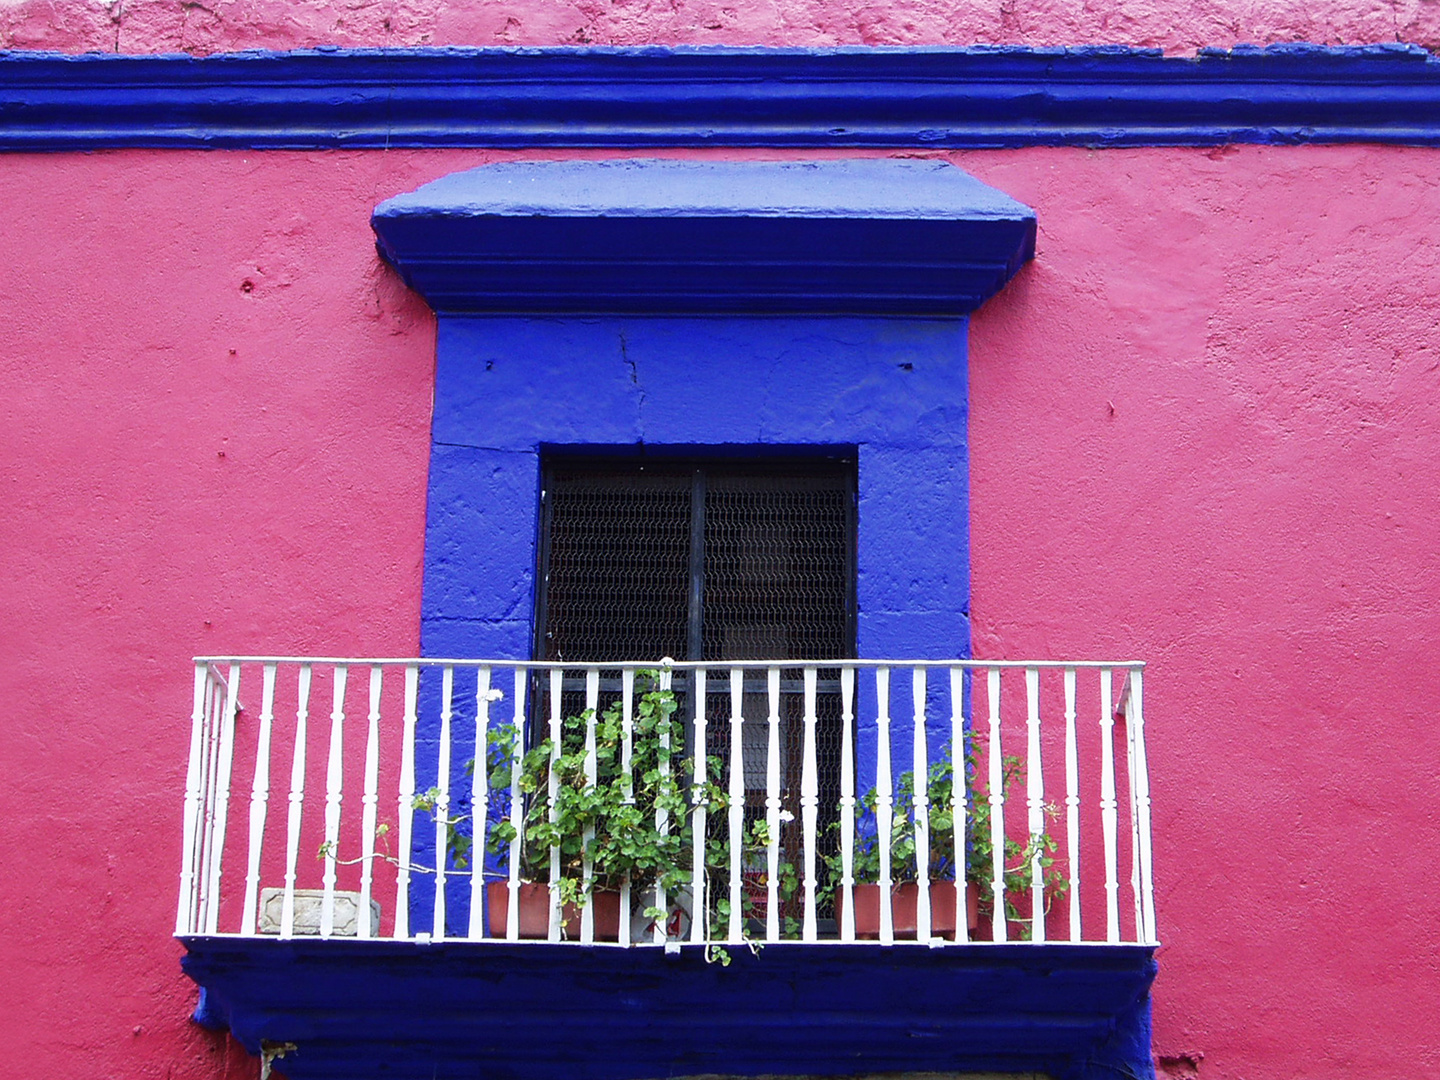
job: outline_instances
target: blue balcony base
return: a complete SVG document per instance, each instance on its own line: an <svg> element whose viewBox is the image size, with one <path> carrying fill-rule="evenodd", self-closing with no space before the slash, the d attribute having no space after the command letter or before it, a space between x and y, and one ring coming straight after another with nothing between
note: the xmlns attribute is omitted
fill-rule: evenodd
<svg viewBox="0 0 1440 1080"><path fill-rule="evenodd" d="M202 1022L228 1027L253 1054L266 1042L296 1044L278 1066L289 1078L485 1078L489 1080L637 1080L698 1074L848 1076L882 1072L1044 1072L1058 1080L1151 1078L1148 992L1156 971L1151 947L1128 945L980 945L943 948L776 944L755 955L740 947L728 967L706 962L698 947L668 955L661 949L501 943L291 940L188 937L183 968L203 989Z"/></svg>

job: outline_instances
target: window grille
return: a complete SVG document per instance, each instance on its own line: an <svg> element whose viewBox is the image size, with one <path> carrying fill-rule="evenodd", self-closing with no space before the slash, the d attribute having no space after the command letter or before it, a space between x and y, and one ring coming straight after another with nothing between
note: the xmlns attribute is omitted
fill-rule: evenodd
<svg viewBox="0 0 1440 1080"><path fill-rule="evenodd" d="M854 459L755 461L672 461L557 458L547 462L544 478L537 657L557 661L709 660L838 659L854 655ZM747 824L764 816L768 707L763 672L757 670L744 695L742 732ZM817 745L822 833L830 840L838 811L841 737L838 685L822 685L818 703ZM801 670L783 671L780 734L782 807L799 821L802 721ZM728 679L710 679L706 698L708 749L729 767L730 707ZM693 717L691 682L676 678L681 718ZM567 685L561 707L566 716L583 708L581 687ZM537 687L537 716L549 715L545 687ZM798 829L791 829L788 856L798 860ZM608 687L611 700L619 685L617 670Z"/></svg>

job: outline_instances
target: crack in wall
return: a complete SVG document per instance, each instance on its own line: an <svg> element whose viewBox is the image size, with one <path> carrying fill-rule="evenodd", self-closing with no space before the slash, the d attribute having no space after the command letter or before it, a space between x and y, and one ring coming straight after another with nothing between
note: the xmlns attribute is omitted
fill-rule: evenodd
<svg viewBox="0 0 1440 1080"><path fill-rule="evenodd" d="M637 426L639 430L642 443L644 434L643 412L646 401L646 392L638 377L638 367L635 360L628 355L628 343L622 330L618 335L622 361L628 370L631 382L637 392Z"/></svg>

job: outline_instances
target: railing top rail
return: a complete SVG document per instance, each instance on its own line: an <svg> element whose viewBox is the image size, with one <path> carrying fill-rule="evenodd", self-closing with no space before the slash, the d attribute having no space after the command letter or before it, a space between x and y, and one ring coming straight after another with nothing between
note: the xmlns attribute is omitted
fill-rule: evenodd
<svg viewBox="0 0 1440 1080"><path fill-rule="evenodd" d="M240 656L206 655L193 658L196 664L234 663L319 664L327 665L522 668L537 670L607 670L657 668L680 670L727 668L812 667L833 669L890 667L988 670L993 669L1143 669L1147 662L1136 660L1072 660L912 659L899 658L869 659L850 658L846 659L736 659L689 661L631 660L599 662L522 660L477 658L327 657L244 655Z"/></svg>

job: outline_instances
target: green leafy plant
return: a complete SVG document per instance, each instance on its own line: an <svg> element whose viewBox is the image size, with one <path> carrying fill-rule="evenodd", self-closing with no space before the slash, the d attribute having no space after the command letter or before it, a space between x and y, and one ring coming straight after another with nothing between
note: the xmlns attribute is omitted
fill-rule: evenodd
<svg viewBox="0 0 1440 1080"><path fill-rule="evenodd" d="M961 788L959 804L965 808L963 843L958 854L963 859L965 880L978 886L981 912L994 909L994 843L988 783L980 779L974 739L965 739L962 776L972 781ZM1023 915L1016 898L1029 891L1037 865L1044 884L1045 910L1069 885L1053 864L1057 842L1044 827L1022 839L1005 834L1002 864L1005 918L1020 925L1024 936L1029 937L1032 919ZM947 743L941 758L927 768L925 789L928 806L927 872L931 881L956 879L957 855L954 813L956 803L954 757ZM894 788L889 844L890 880L895 883L917 880L917 832L914 808L915 787L913 770L900 774ZM853 875L857 883L878 883L882 857L878 823L879 789L872 788L860 798L861 811L852 856ZM1020 757L1006 754L1001 761L1001 786L1007 803L1013 800L1025 774ZM838 851L826 857L829 891L837 888L843 872L842 856ZM1047 804L1043 809L1047 820L1056 817L1056 807Z"/></svg>
<svg viewBox="0 0 1440 1080"><path fill-rule="evenodd" d="M549 735L526 751L518 745L518 732L511 724L492 729L487 743L491 790L509 792L513 769L518 765L517 786L526 806L519 835L507 816L491 825L487 846L492 856L505 857L518 839L522 877L558 887L563 903L576 903L593 888L618 888L627 879L637 895L659 885L669 894L690 883L694 820L697 810L721 811L727 796L714 781L692 784L694 760L683 748L683 726L675 719L676 699L653 672L642 672L634 705L629 767L625 763L623 710L618 700L597 715L590 709L562 720L558 743ZM707 758L707 777L720 775L721 761ZM593 724L593 780L590 773L590 732ZM558 876L551 856L558 851Z"/></svg>
<svg viewBox="0 0 1440 1080"><path fill-rule="evenodd" d="M558 887L561 903L577 903L595 889L617 889L628 880L633 898L647 897L657 885L672 899L694 886L694 832L702 808L713 823L729 808L729 795L720 782L726 763L715 755L705 757L704 780L695 782L693 751L684 747L685 727L676 717L678 701L656 672L638 672L627 769L623 706L618 700L597 714L589 709L561 720L558 744L551 734L527 750L519 745L519 734L512 724L493 728L486 741L489 789L497 794L497 809L488 834L487 851L503 863L518 842L520 875L525 879ZM690 897L690 917L704 919L707 926L729 926L730 841L709 828L702 847L702 897ZM743 836L742 865L761 863L770 838L766 821L753 821ZM778 893L783 902L793 895L799 882L794 866L782 859L778 872ZM512 778L524 808L518 833L507 810ZM759 908L757 899L748 892L742 898L747 919ZM457 834L451 838L452 854L465 856L465 840ZM710 958L728 964L725 949L711 945ZM643 912L654 920L668 914L653 904ZM746 876L764 888L764 874ZM593 780L590 759L593 727Z"/></svg>
<svg viewBox="0 0 1440 1080"><path fill-rule="evenodd" d="M671 900L694 885L693 832L702 807L712 822L723 820L730 798L720 782L726 763L714 755L705 757L705 781L694 783L694 755L684 747L685 727L676 717L678 700L656 671L637 672L627 768L623 704L617 700L597 715L589 709L561 720L558 743L550 734L526 750L513 723L494 726L487 734L484 765L491 797L486 844L488 854L503 865L517 843L521 879L556 887L562 904L577 904L596 889L618 889L628 880L635 900L650 896L658 884ZM690 899L690 916L706 920L706 926L729 926L730 841L709 828L702 849L704 897ZM444 826L443 858L457 869L468 869L474 856L474 815L465 811L463 797L447 804L437 786L415 794L411 805ZM743 832L741 866L763 865L770 838L768 822L758 819ZM742 902L747 920L759 913L768 890L764 871L747 873ZM783 905L798 890L798 874L789 860L779 860L776 891ZM512 781L523 808L518 832L510 812ZM711 945L707 956L723 964L730 962L725 948ZM648 918L663 919L668 913L653 904L643 910ZM323 844L318 855L335 854L334 845ZM408 863L409 869L434 873L432 868ZM472 759L464 768L470 776L478 763ZM589 767L593 727L593 778Z"/></svg>

